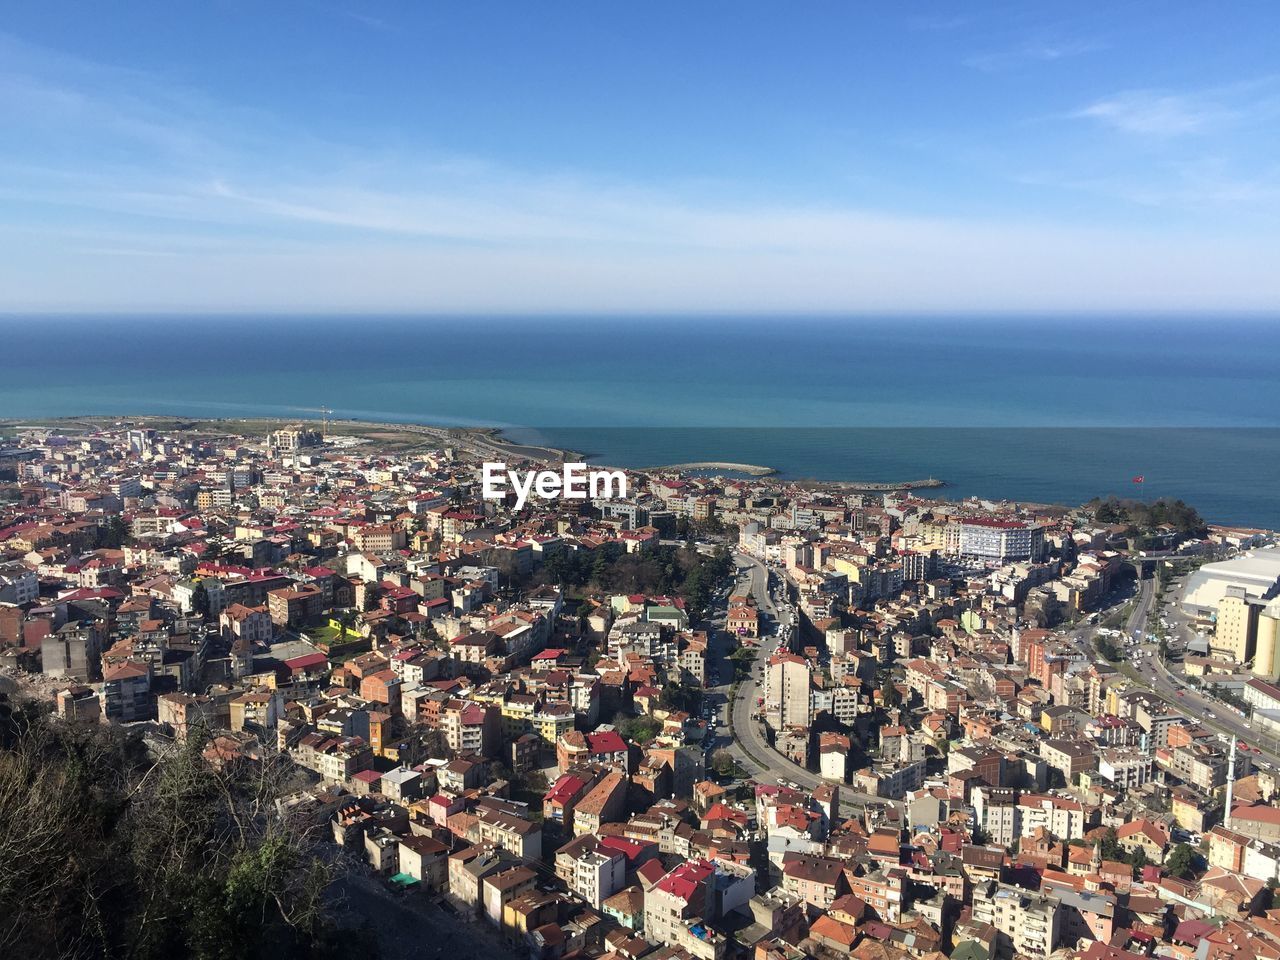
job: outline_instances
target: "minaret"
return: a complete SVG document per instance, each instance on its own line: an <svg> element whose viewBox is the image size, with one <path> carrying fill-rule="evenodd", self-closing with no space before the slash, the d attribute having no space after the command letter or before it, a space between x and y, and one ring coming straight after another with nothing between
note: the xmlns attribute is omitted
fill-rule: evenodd
<svg viewBox="0 0 1280 960"><path fill-rule="evenodd" d="M1227 777L1226 806L1224 816L1223 826L1229 829L1231 825L1231 821L1233 797L1233 791L1235 779L1235 767L1237 743L1233 735L1230 739L1229 754L1229 763Z"/></svg>

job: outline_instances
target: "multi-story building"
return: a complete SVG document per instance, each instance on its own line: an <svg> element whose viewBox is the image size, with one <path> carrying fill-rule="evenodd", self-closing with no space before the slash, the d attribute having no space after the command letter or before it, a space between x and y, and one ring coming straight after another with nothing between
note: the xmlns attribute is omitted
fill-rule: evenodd
<svg viewBox="0 0 1280 960"><path fill-rule="evenodd" d="M715 872L713 864L706 860L691 860L680 864L660 879L646 892L644 910L646 938L655 943L676 943L689 922L708 915L711 904L712 878Z"/></svg>
<svg viewBox="0 0 1280 960"><path fill-rule="evenodd" d="M27 568L19 562L0 563L0 603L21 606L35 602L39 596L39 582L36 572Z"/></svg>
<svg viewBox="0 0 1280 960"><path fill-rule="evenodd" d="M1214 655L1235 663L1244 664L1253 658L1256 647L1259 617L1263 603L1250 595L1245 586L1229 585L1218 603L1215 630L1210 642L1210 650Z"/></svg>
<svg viewBox="0 0 1280 960"><path fill-rule="evenodd" d="M269 611L263 607L249 607L239 603L233 603L226 607L219 616L219 623L221 634L225 639L233 641L239 639L250 645L261 644L269 645L274 635L274 625Z"/></svg>
<svg viewBox="0 0 1280 960"><path fill-rule="evenodd" d="M52 634L43 639L40 649L42 673L50 678L88 680L97 674L100 664L102 634L97 623L67 623Z"/></svg>
<svg viewBox="0 0 1280 960"><path fill-rule="evenodd" d="M1059 840L1066 841L1083 837L1085 832L1085 813L1083 805L1078 801L1057 796L1025 794L1019 799L1017 837L1027 837L1034 833L1037 828L1043 829Z"/></svg>
<svg viewBox="0 0 1280 960"><path fill-rule="evenodd" d="M1003 847L1011 846L1019 836L1019 811L1017 791L1012 789L983 787L973 790L973 801L977 821L990 842Z"/></svg>
<svg viewBox="0 0 1280 960"><path fill-rule="evenodd" d="M225 700L220 702L208 696L183 693L168 693L158 697L156 701L156 716L159 723L171 729L176 739L185 740L191 729L203 724L206 730L217 729L219 716L227 717Z"/></svg>
<svg viewBox="0 0 1280 960"><path fill-rule="evenodd" d="M553 749L561 736L575 728L575 713L571 705L561 702L546 702L530 716L532 730L542 741L548 749Z"/></svg>
<svg viewBox="0 0 1280 960"><path fill-rule="evenodd" d="M98 723L102 713L100 696L88 686L75 685L58 690L56 697L58 715L65 720Z"/></svg>
<svg viewBox="0 0 1280 960"><path fill-rule="evenodd" d="M540 860L542 855L542 826L521 815L517 806L492 798L482 798L472 810L478 821L477 828L479 838L526 860Z"/></svg>
<svg viewBox="0 0 1280 960"><path fill-rule="evenodd" d="M1002 958L1017 956L1044 957L1052 953L1059 943L1061 932L1061 907L1057 897L993 881L982 889L974 891L972 917L975 922L991 924L998 932L996 955Z"/></svg>
<svg viewBox="0 0 1280 960"><path fill-rule="evenodd" d="M619 851L604 847L593 834L585 834L556 852L556 872L574 893L599 910L604 900L621 890L625 885L627 866L626 857Z"/></svg>
<svg viewBox="0 0 1280 960"><path fill-rule="evenodd" d="M984 562L1002 564L1017 560L1038 560L1043 552L1044 532L1041 526L1019 520L990 518L968 518L957 523L959 533L958 552L961 556Z"/></svg>
<svg viewBox="0 0 1280 960"><path fill-rule="evenodd" d="M1057 739L1043 741L1040 745L1040 755L1050 767L1059 771L1068 786L1074 785L1078 774L1095 768L1096 754L1092 744L1082 739Z"/></svg>
<svg viewBox="0 0 1280 960"><path fill-rule="evenodd" d="M793 727L808 728L811 723L811 673L808 661L797 655L781 651L770 658L765 673L765 721L775 730L782 730Z"/></svg>
<svg viewBox="0 0 1280 960"><path fill-rule="evenodd" d="M1152 779L1153 765L1151 756L1141 751L1130 748L1115 747L1100 750L1098 754L1098 773L1116 787L1128 790L1140 788Z"/></svg>
<svg viewBox="0 0 1280 960"><path fill-rule="evenodd" d="M127 723L147 718L152 714L150 691L151 671L148 665L130 660L105 669L102 685L102 699L104 716L109 719Z"/></svg>
<svg viewBox="0 0 1280 960"><path fill-rule="evenodd" d="M434 838L426 836L411 835L400 837L398 861L400 871L421 882L427 889L435 891L443 889L447 880L448 860L449 848Z"/></svg>
<svg viewBox="0 0 1280 960"><path fill-rule="evenodd" d="M1201 791L1210 793L1226 784L1228 768L1228 754L1213 744L1193 742L1172 749L1158 758L1169 772L1185 783ZM1251 768L1249 756L1242 752L1237 757L1236 772L1237 777L1248 776Z"/></svg>
<svg viewBox="0 0 1280 960"><path fill-rule="evenodd" d="M906 897L906 870L897 867L880 870L876 870L863 875L850 877L848 881L852 893L873 908L878 916L887 923L896 924L901 920L904 901Z"/></svg>
<svg viewBox="0 0 1280 960"><path fill-rule="evenodd" d="M338 783L346 783L353 773L372 767L373 753L368 744L361 737L337 738L318 733L311 733L302 737L295 748L294 759L301 765L313 770L326 780Z"/></svg>
<svg viewBox="0 0 1280 960"><path fill-rule="evenodd" d="M794 855L787 858L783 864L782 874L782 888L785 893L798 897L817 910L826 910L840 896L848 890L843 861L837 859L818 856Z"/></svg>
<svg viewBox="0 0 1280 960"><path fill-rule="evenodd" d="M296 587L269 591L267 596L269 613L272 622L280 627L300 627L314 624L318 621L323 611L323 590L314 584L301 584Z"/></svg>
<svg viewBox="0 0 1280 960"><path fill-rule="evenodd" d="M527 866L515 866L491 874L485 877L481 884L481 896L483 913L495 925L502 926L504 907L517 897L534 889L536 884L537 874Z"/></svg>
<svg viewBox="0 0 1280 960"><path fill-rule="evenodd" d="M616 771L611 771L584 796L576 805L574 812L574 834L596 833L603 824L619 818L625 810L627 789L627 779Z"/></svg>

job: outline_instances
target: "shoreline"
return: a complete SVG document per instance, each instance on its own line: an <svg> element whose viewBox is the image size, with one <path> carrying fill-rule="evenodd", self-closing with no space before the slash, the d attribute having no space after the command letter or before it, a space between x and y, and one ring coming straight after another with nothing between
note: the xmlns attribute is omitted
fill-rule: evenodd
<svg viewBox="0 0 1280 960"><path fill-rule="evenodd" d="M696 461L637 468L620 467L616 469L633 469L639 472L693 472L720 471L745 474L754 477L764 477L776 475L778 471L773 467L744 463L708 461Z"/></svg>
<svg viewBox="0 0 1280 960"><path fill-rule="evenodd" d="M547 463L590 462L591 455L576 450L515 442L504 436L502 427L453 427L423 423L368 421L346 418L328 420L330 431L344 427L343 434L375 440L377 436L366 436L362 433L398 433L431 438L460 447L478 455L489 454ZM114 414L0 419L0 426L15 429L56 429L60 426L73 426L87 431L104 429L122 421L145 425L150 422L172 425L172 429L189 429L196 426L231 427L237 424L262 424L274 429L297 423L320 424L324 418L314 416L217 418L213 417L188 417L154 414ZM714 471L742 474L755 478L773 477L783 480L777 468L765 465L720 461L694 461L641 467L592 464L601 468L627 470L639 473L696 472L714 475ZM791 480L798 485L856 492L887 492L897 490L945 488L946 482L935 477L924 480L893 482L838 480Z"/></svg>
<svg viewBox="0 0 1280 960"><path fill-rule="evenodd" d="M931 477L927 479L895 483L887 482L868 482L837 480L823 480L809 479L796 481L797 485L819 488L833 488L854 492L889 492L897 490L940 489L947 486L946 480Z"/></svg>

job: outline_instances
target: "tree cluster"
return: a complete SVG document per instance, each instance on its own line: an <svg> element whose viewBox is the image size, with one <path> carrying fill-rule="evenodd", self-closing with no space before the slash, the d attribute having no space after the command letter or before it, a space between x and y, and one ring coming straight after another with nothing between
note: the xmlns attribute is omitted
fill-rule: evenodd
<svg viewBox="0 0 1280 960"><path fill-rule="evenodd" d="M696 714L700 708L703 694L700 688L678 682L669 682L662 687L661 700L664 706L689 713Z"/></svg>
<svg viewBox="0 0 1280 960"><path fill-rule="evenodd" d="M1166 524L1173 527L1179 533L1200 536L1206 531L1205 523L1196 510L1180 499L1161 498L1149 503L1140 500L1111 497L1106 499L1096 499L1085 505L1096 522L1108 524L1125 524L1137 533L1148 533Z"/></svg>
<svg viewBox="0 0 1280 960"><path fill-rule="evenodd" d="M644 593L680 596L685 600L692 616L698 616L704 611L715 589L730 573L733 565L728 552L723 546L710 556L688 548L666 545L630 554L621 545L610 543L591 551L565 551L557 553L547 559L537 577L545 582L572 587L587 587L607 593Z"/></svg>
<svg viewBox="0 0 1280 960"><path fill-rule="evenodd" d="M309 827L281 816L276 805L293 770L287 760L235 763L216 771L203 757L204 737L196 734L153 757L138 738L108 727L58 722L32 706L15 707L0 695L0 899L0 955L33 958L283 958L337 955L346 948L327 918L324 899L331 875L314 850Z"/></svg>
<svg viewBox="0 0 1280 960"><path fill-rule="evenodd" d="M1165 869L1171 876L1181 879L1188 879L1201 868L1201 858L1194 848L1185 843L1179 843L1172 848L1165 860Z"/></svg>

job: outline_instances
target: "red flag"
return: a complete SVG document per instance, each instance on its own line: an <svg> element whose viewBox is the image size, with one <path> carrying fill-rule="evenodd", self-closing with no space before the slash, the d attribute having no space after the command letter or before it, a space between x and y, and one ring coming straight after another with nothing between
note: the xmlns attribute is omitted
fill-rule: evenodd
<svg viewBox="0 0 1280 960"><path fill-rule="evenodd" d="M1137 475L1132 478L1132 482L1136 484L1142 484L1145 479L1144 475Z"/></svg>

